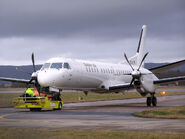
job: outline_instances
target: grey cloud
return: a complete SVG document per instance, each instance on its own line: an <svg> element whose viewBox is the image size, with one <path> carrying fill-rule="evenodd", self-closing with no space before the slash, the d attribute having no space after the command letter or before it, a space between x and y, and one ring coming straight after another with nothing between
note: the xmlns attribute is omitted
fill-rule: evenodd
<svg viewBox="0 0 185 139"><path fill-rule="evenodd" d="M120 38L125 37L136 36L136 30L143 24L148 24L151 29L151 32L155 35L161 34L168 35L177 33L181 35L185 36L185 31L183 25L185 21L184 12L185 14L185 2L181 0L171 1L166 0L162 1L145 0L137 1L105 0L92 0L67 0L69 1L61 0L63 1L55 0L39 0L28 1L22 0L15 0L10 2L9 0L3 0L0 4L1 5L0 18L2 21L0 24L0 33L1 37L6 36L41 36L67 37L76 36L85 36L101 38L103 39L107 37L108 39L113 38Z"/></svg>
<svg viewBox="0 0 185 139"><path fill-rule="evenodd" d="M130 56L134 55L137 47L141 27L144 23L148 25L146 50L150 52L148 58L152 61L170 60L170 58L183 59L185 55L184 51L185 45L184 39L185 37L185 29L184 25L185 21L185 4L184 0L177 0L173 1L165 0L162 1L158 0L142 0L138 1L122 0L30 0L0 0L0 64L5 64L9 63L18 64L31 64L30 55L34 50L38 62L42 62L51 57L58 56L66 56L74 58L110 60L123 60L122 52L126 52Z"/></svg>

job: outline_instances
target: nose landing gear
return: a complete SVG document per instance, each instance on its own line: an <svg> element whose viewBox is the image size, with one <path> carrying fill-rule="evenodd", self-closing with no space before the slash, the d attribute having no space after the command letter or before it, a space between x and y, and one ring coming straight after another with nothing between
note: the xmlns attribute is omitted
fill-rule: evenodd
<svg viewBox="0 0 185 139"><path fill-rule="evenodd" d="M146 103L149 108L151 105L151 103L154 107L157 106L157 99L154 95L154 94L155 93L151 94L151 97L147 97Z"/></svg>

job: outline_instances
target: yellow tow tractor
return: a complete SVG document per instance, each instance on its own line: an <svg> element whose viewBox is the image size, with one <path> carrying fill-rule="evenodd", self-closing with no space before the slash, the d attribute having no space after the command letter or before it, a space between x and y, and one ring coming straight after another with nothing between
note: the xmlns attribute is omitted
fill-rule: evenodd
<svg viewBox="0 0 185 139"><path fill-rule="evenodd" d="M37 90L33 88L28 88L27 91L29 90L30 92L30 90L34 92L34 95L32 96L28 95L30 94L25 93L19 97L13 98L13 102L14 108L17 108L30 109L30 111L40 111L42 109L46 109L61 110L63 105L63 101L61 100L60 93L50 95L44 94L39 94Z"/></svg>

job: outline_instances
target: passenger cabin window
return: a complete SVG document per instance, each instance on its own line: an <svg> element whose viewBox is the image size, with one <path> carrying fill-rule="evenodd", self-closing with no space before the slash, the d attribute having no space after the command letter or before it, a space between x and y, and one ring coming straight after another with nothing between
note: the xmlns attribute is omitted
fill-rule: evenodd
<svg viewBox="0 0 185 139"><path fill-rule="evenodd" d="M46 63L42 66L41 70L48 69L50 67L50 63Z"/></svg>
<svg viewBox="0 0 185 139"><path fill-rule="evenodd" d="M64 63L64 68L69 69L70 69L69 63Z"/></svg>
<svg viewBox="0 0 185 139"><path fill-rule="evenodd" d="M61 69L62 67L62 63L52 63L51 67L49 68L57 69Z"/></svg>

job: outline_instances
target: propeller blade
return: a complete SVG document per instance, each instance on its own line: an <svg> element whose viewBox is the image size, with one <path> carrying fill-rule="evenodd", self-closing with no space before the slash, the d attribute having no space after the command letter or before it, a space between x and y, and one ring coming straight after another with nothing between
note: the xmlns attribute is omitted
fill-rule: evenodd
<svg viewBox="0 0 185 139"><path fill-rule="evenodd" d="M143 62L148 54L148 51L144 56L137 70L138 72Z"/></svg>
<svg viewBox="0 0 185 139"><path fill-rule="evenodd" d="M38 82L37 78L35 79L32 78L30 81L31 83L34 79L35 83L34 81L34 86L35 86L39 94L40 97L40 84Z"/></svg>
<svg viewBox="0 0 185 139"><path fill-rule="evenodd" d="M30 83L34 80L32 79L31 79L28 84L32 84Z"/></svg>
<svg viewBox="0 0 185 139"><path fill-rule="evenodd" d="M36 80L35 86L39 94L40 97L40 86Z"/></svg>
<svg viewBox="0 0 185 139"><path fill-rule="evenodd" d="M32 53L32 60L33 68L34 72L36 72L35 63L34 57L34 53Z"/></svg>
<svg viewBox="0 0 185 139"><path fill-rule="evenodd" d="M132 79L129 86L131 86L135 79L136 78L132 78Z"/></svg>
<svg viewBox="0 0 185 139"><path fill-rule="evenodd" d="M128 64L129 64L133 71L134 71L134 69L130 63L125 53L124 52L124 56Z"/></svg>

